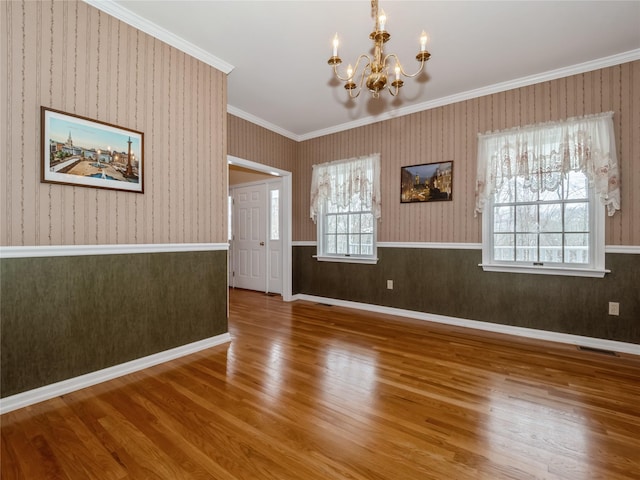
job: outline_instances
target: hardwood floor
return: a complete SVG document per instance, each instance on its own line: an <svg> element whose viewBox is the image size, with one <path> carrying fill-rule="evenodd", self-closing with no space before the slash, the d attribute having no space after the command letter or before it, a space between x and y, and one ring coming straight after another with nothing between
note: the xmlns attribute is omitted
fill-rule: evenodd
<svg viewBox="0 0 640 480"><path fill-rule="evenodd" d="M640 479L640 357L622 355L615 357L580 351L571 346L531 340L305 302L283 303L280 298L236 289L230 292L230 343L1 416L1 479L285 479L305 480L516 479Z"/></svg>

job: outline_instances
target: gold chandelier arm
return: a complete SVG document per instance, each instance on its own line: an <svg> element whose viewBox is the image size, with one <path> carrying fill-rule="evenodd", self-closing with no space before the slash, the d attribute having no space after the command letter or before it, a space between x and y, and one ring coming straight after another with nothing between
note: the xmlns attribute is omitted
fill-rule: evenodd
<svg viewBox="0 0 640 480"><path fill-rule="evenodd" d="M406 73L400 61L395 53L391 53L384 57L383 65L386 65L388 59L393 58L395 59L396 63L400 68L400 73L404 76L408 78L413 78L422 72L425 63L428 58L423 57L419 60L420 64L419 69L415 73L411 74Z"/></svg>
<svg viewBox="0 0 640 480"><path fill-rule="evenodd" d="M354 67L353 68L351 76L342 77L338 72L338 64L333 65L334 73L337 78L342 81L346 82L351 80L357 76L358 68L361 60L366 58L367 63L364 68L362 72L366 71L367 67L371 62L371 60L369 56L365 54L361 54L358 58Z"/></svg>
<svg viewBox="0 0 640 480"><path fill-rule="evenodd" d="M367 64L360 74L360 79L358 83L357 87L347 89L348 91L349 97L353 99L357 98L360 94L362 90L363 82L364 84L365 75L367 71L368 66ZM357 94L353 95L353 90L357 90ZM351 77L353 78L357 75L355 74ZM354 70L354 72L356 71L358 70Z"/></svg>
<svg viewBox="0 0 640 480"><path fill-rule="evenodd" d="M348 90L348 94L351 99L353 99L357 98L360 94L362 90L361 86L356 89L350 89ZM351 92L353 92L353 90L357 90L357 92L355 95Z"/></svg>
<svg viewBox="0 0 640 480"><path fill-rule="evenodd" d="M397 86L395 86L392 90L391 86L387 86L387 88L390 94L395 97L396 96L399 94L399 87Z"/></svg>

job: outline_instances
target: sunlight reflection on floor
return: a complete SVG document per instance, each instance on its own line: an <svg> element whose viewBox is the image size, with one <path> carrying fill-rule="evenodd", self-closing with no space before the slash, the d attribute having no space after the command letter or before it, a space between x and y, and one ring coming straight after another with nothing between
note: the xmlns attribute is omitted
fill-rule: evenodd
<svg viewBox="0 0 640 480"><path fill-rule="evenodd" d="M515 397L514 392L506 392L498 386L492 389L487 426L482 430L493 452L504 452L506 457L516 453L519 458L528 458L530 463L525 470L529 472L535 472L540 475L550 474L563 475L571 474L571 478L576 480L592 478L590 472L583 468L590 463L586 460L591 454L591 447L588 442L588 427L585 423L585 417L575 410L559 409L553 406L553 400L546 397L543 391L520 391Z"/></svg>

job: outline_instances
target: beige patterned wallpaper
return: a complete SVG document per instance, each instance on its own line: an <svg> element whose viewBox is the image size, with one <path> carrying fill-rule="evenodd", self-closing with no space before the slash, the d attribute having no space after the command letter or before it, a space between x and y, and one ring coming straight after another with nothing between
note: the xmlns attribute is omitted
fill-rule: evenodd
<svg viewBox="0 0 640 480"><path fill-rule="evenodd" d="M299 143L226 113L226 77L223 73L79 1L10 2L0 4L3 43L0 58L7 75L0 75L1 114L0 133L4 149L0 159L0 245L52 245L225 242L227 177L226 152L232 155L293 172L293 240L315 240L315 226L308 217L311 164L380 151L382 155L383 209L378 240L386 242L480 242L480 218L473 218L476 136L480 132L598 112L613 110L621 169L622 211L607 220L607 245L640 245L640 61L633 62L453 104ZM40 183L40 104L145 132L145 194L138 194ZM399 204L400 166L454 160L454 201L423 204Z"/></svg>
<svg viewBox="0 0 640 480"><path fill-rule="evenodd" d="M226 152L227 128L226 120L227 82L225 74L147 35L80 1L10 1L0 3L2 36L1 58L2 142L0 193L1 211L0 244L5 246L224 242L226 238L226 197L218 192L227 190ZM144 194L40 183L40 105L145 132L145 163Z"/></svg>
<svg viewBox="0 0 640 480"><path fill-rule="evenodd" d="M477 133L611 110L615 112L614 119L622 181L622 211L606 221L606 245L640 245L640 61L621 65L456 103L391 120L303 142L298 152L297 200L307 205L312 164L380 151L382 164L382 221L379 225L379 240L386 242L448 242L475 243L481 241L481 217L473 217ZM422 204L400 204L400 166L443 161L453 160L453 201ZM315 225L307 218L294 218L294 240L315 240Z"/></svg>
<svg viewBox="0 0 640 480"><path fill-rule="evenodd" d="M309 218L309 191L312 164L377 152L381 152L382 170L381 181L383 209L379 232L379 242L434 242L479 243L481 239L481 217L473 217L477 133L611 110L615 112L614 121L621 174L622 210L606 220L606 245L640 245L640 61L624 64L473 99L298 143L292 168L281 167L293 171L294 241L308 241L316 239L316 228ZM454 181L452 201L421 204L400 204L400 166L453 160ZM274 134L259 133L261 127L253 126L249 129L241 120L230 117L230 154L243 156L232 152L231 147L244 139L255 144L243 147L247 159L271 165L276 152L269 159L256 154L262 150L289 152L288 140ZM251 130L249 137L243 134Z"/></svg>

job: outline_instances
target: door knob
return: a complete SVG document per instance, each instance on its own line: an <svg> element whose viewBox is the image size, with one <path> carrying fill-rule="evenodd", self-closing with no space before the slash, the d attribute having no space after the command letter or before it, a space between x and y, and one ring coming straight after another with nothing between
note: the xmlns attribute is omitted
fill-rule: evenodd
<svg viewBox="0 0 640 480"><path fill-rule="evenodd" d="M263 242L262 240L259 245L262 246L266 245L265 244L264 240Z"/></svg>

